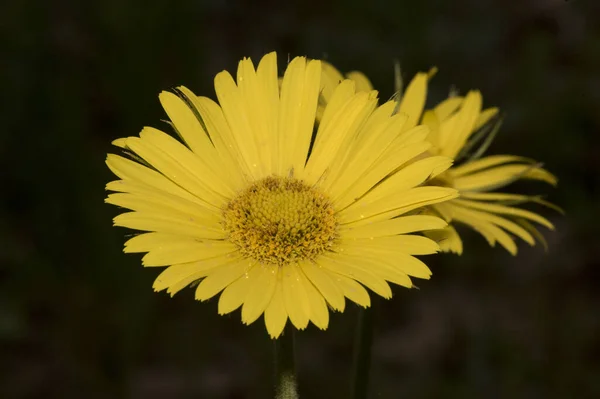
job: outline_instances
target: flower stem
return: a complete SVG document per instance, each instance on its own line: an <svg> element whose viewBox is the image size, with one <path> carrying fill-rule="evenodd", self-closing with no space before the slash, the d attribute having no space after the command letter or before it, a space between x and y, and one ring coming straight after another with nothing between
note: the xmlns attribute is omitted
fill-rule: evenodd
<svg viewBox="0 0 600 399"><path fill-rule="evenodd" d="M294 349L294 334L293 327L288 324L283 333L279 338L275 340L274 347L275 355L276 391L276 399L298 399L297 381L295 372Z"/></svg>
<svg viewBox="0 0 600 399"><path fill-rule="evenodd" d="M354 355L352 395L352 399L367 399L371 357L371 350L373 338L373 326L375 299L373 297L373 302L370 308L359 308L358 320L354 346Z"/></svg>

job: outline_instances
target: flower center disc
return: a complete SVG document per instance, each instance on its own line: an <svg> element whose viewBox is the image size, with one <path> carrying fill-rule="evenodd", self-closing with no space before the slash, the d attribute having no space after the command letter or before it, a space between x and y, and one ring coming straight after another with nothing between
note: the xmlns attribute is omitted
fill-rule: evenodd
<svg viewBox="0 0 600 399"><path fill-rule="evenodd" d="M229 240L238 246L242 255L266 263L282 265L296 261L313 259L331 247L336 236L337 223L333 209L324 194L296 179L273 176L255 182L228 203L224 210L224 227L229 235Z"/></svg>

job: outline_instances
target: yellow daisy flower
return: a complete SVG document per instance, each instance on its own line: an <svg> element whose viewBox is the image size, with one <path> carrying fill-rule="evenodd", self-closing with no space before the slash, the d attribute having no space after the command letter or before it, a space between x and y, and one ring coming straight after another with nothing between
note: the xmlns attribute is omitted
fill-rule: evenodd
<svg viewBox="0 0 600 399"><path fill-rule="evenodd" d="M479 91L470 91L465 97L453 95L431 109L424 111L428 79L436 72L435 68L428 73L418 73L409 84L403 94L396 92L398 101L395 112L406 115L408 127L421 123L430 127L430 133L426 139L434 146L429 150L430 154L447 156L455 160L455 164L430 183L458 189L460 193L460 198L430 206L428 211L445 219L450 225L437 231L431 231L424 233L439 242L442 250L462 254L463 243L454 226L459 223L465 224L481 234L492 247L497 241L514 256L517 252L517 246L511 234L522 239L531 245L535 244L536 239L546 245L544 238L531 221L553 230L553 224L545 218L533 212L513 206L529 202L541 204L560 211L560 209L537 196L492 192L521 179L541 180L555 186L558 179L533 160L523 157L511 155L494 155L482 157L498 130L501 122L497 108L482 109L482 97ZM320 104L321 111L329 100L336 87L345 77L331 64L323 63L323 77L326 87L322 93ZM374 89L368 78L360 72L349 72L346 77L355 81L357 89L367 92Z"/></svg>
<svg viewBox="0 0 600 399"><path fill-rule="evenodd" d="M357 91L353 80L342 81L333 91L315 133L315 118L321 83L321 62L298 57L289 62L279 88L275 52L264 56L256 69L249 58L239 62L236 82L226 70L214 78L218 103L182 87L158 96L180 141L154 128L144 127L139 136L116 140L114 144L124 149L129 158L108 154L107 165L121 179L107 184L111 193L105 201L132 211L115 217L114 225L144 231L126 242L124 252L146 252L141 262L148 267L167 267L155 280L154 289L173 294L196 282L195 298L204 302L220 293L217 312L225 315L241 307L242 322L249 325L263 315L268 332L274 339L280 335L288 319L297 329L304 329L310 321L322 330L328 327L328 307L343 312L346 298L366 308L371 302L363 285L384 298L391 298L389 282L412 288L411 277L430 278L428 266L413 256L438 252L438 244L425 236L407 234L445 227L446 221L432 215L405 215L412 210L457 197L456 189L421 184L447 170L452 161L447 157L425 155L432 145L424 140L429 130L426 126L409 126L404 115L392 115L393 101L377 107L376 92Z"/></svg>

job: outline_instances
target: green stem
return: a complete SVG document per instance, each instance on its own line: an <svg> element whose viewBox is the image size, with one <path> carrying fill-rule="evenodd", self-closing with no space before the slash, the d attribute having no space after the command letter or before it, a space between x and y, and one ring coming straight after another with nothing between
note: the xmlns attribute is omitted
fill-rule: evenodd
<svg viewBox="0 0 600 399"><path fill-rule="evenodd" d="M363 308L359 309L358 320L354 346L354 357L352 395L352 399L366 399L368 394L368 388L371 358L371 352L373 337L373 326L375 299L373 297L373 302L370 308Z"/></svg>
<svg viewBox="0 0 600 399"><path fill-rule="evenodd" d="M276 399L298 399L297 381L295 372L294 349L294 332L293 327L288 324L285 329L282 335L276 340L274 345L275 355L276 389Z"/></svg>

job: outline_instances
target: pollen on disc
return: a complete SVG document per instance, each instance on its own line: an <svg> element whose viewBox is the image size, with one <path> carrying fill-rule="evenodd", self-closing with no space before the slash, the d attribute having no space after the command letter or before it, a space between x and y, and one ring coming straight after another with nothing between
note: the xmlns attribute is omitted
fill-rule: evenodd
<svg viewBox="0 0 600 399"><path fill-rule="evenodd" d="M223 222L229 241L237 245L242 255L266 263L282 265L296 261L313 259L320 254L331 248L336 237L337 223L334 211L326 196L315 188L311 187L296 179L271 176L253 183L227 204L223 213Z"/></svg>

